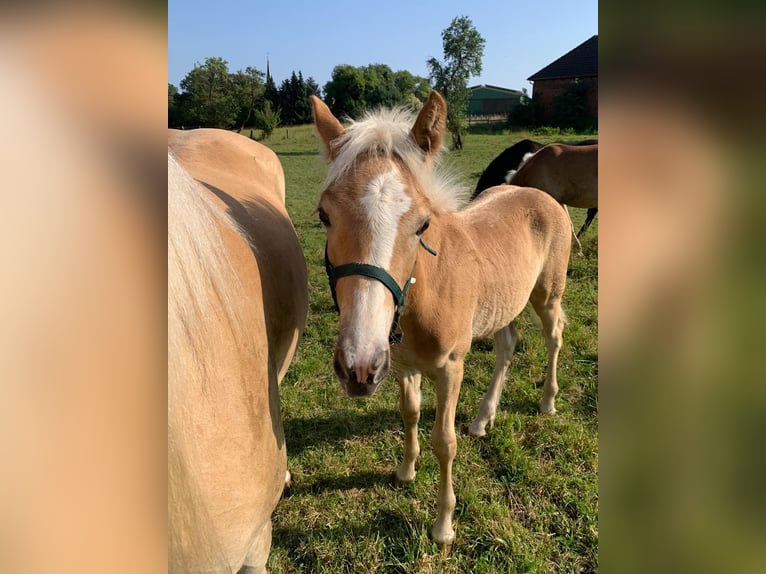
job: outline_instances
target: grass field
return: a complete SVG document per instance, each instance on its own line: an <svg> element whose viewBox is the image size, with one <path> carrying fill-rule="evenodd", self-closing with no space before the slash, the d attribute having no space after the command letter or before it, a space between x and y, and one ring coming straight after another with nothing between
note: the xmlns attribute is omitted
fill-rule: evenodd
<svg viewBox="0 0 766 574"><path fill-rule="evenodd" d="M493 430L480 440L469 437L463 430L474 416L494 368L492 341L478 342L468 356L457 415L458 451L454 469L456 542L449 556L440 552L429 536L435 513L439 463L430 448L430 431L434 417L433 385L424 378L420 438L422 453L416 482L404 487L394 487L391 476L402 455L403 430L398 408L398 384L389 378L370 400L351 400L334 377L331 364L337 323L323 266L324 233L314 213L326 167L318 157L319 143L310 126L277 130L265 143L279 155L286 175L287 205L303 247L309 271L310 310L305 333L281 391L289 467L294 478L294 489L280 502L275 513L270 572L363 573L388 572L437 573L594 572L598 570L597 335L597 220L585 236L582 258L573 252L564 306L569 318L559 363L558 415L548 418L537 413L546 358L544 341L528 310L517 320L521 335ZM506 147L527 136L542 142L584 140L584 136L505 134L501 135L467 135L463 152L449 152L446 161L464 176L471 189L485 166ZM572 210L575 227L579 229L585 210Z"/></svg>

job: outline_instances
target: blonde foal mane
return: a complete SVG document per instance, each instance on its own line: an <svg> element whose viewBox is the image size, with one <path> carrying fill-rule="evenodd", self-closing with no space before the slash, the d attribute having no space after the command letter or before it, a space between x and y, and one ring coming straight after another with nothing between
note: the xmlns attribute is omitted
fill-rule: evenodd
<svg viewBox="0 0 766 574"><path fill-rule="evenodd" d="M459 210L467 201L469 190L454 171L446 169L438 160L445 149L440 150L434 162L425 161L424 153L417 145L410 134L417 114L409 107L395 107L393 108L381 108L365 112L360 120L349 120L350 124L342 135L332 143L337 155L329 168L325 183L326 187L336 182L347 173L355 168L359 158L364 156L400 160L420 184L422 190L430 201L432 209L436 212L453 212Z"/></svg>

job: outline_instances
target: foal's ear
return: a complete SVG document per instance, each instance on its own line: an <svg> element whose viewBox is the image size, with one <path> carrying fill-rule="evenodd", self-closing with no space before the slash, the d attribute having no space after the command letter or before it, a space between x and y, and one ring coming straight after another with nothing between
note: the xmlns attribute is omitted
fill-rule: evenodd
<svg viewBox="0 0 766 574"><path fill-rule="evenodd" d="M446 127L447 105L444 99L438 91L432 90L427 101L425 103L418 116L412 129L411 134L418 146L426 152L427 156L433 156L437 154L441 148L443 140L444 132Z"/></svg>
<svg viewBox="0 0 766 574"><path fill-rule="evenodd" d="M334 160L337 154L337 148L332 145L333 141L345 133L345 131L343 127L324 102L312 94L311 98L313 109L313 113L315 126L324 144L326 153L331 160Z"/></svg>

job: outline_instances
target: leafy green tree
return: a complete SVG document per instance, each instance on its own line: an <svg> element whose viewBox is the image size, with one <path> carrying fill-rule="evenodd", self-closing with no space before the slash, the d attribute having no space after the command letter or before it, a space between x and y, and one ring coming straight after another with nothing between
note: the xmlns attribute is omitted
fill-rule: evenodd
<svg viewBox="0 0 766 574"><path fill-rule="evenodd" d="M388 106L388 107L397 105L403 102L403 95L396 83L396 79L395 75L389 66L384 64L372 64L362 68L364 76L364 98L366 107Z"/></svg>
<svg viewBox="0 0 766 574"><path fill-rule="evenodd" d="M442 31L443 51L443 62L431 57L427 62L434 88L440 91L448 103L447 126L452 135L454 148L462 150L462 135L465 131L466 116L469 96L468 85L469 77L481 75L485 41L474 27L472 22L466 15L454 18L449 27Z"/></svg>
<svg viewBox="0 0 766 574"><path fill-rule="evenodd" d="M238 105L232 89L232 83L228 69L228 62L220 58L208 57L202 65L197 64L180 83L180 87L187 96L185 104L185 120L193 126L228 128L235 124L239 111Z"/></svg>
<svg viewBox="0 0 766 574"><path fill-rule="evenodd" d="M530 129L540 126L542 122L542 111L538 100L533 98L529 98L525 89L523 94L520 98L518 103L512 107L508 115L508 125L513 129Z"/></svg>
<svg viewBox="0 0 766 574"><path fill-rule="evenodd" d="M176 127L180 125L178 116L179 114L178 95L178 90L175 85L168 83L168 127Z"/></svg>
<svg viewBox="0 0 766 574"><path fill-rule="evenodd" d="M554 119L554 123L557 127L564 128L571 128L577 131L595 131L597 124L596 119L589 113L587 105L588 91L588 85L577 78L567 85L563 91L554 101L554 106L555 112Z"/></svg>
<svg viewBox="0 0 766 574"><path fill-rule="evenodd" d="M266 100L263 105L263 108L255 111L254 116L254 124L256 128L261 130L263 135L263 139L266 139L271 136L275 129L279 126L281 113L279 109L274 109L270 101Z"/></svg>
<svg viewBox="0 0 766 574"><path fill-rule="evenodd" d="M263 106L265 87L263 82L264 74L253 67L248 66L244 72L240 70L230 76L232 91L238 110L237 125L239 125L241 130L250 124L254 111Z"/></svg>
<svg viewBox="0 0 766 574"><path fill-rule="evenodd" d="M324 89L325 99L333 114L339 117L345 116L354 117L359 117L365 107L365 79L363 70L350 65L339 65L333 69L331 80L325 84Z"/></svg>

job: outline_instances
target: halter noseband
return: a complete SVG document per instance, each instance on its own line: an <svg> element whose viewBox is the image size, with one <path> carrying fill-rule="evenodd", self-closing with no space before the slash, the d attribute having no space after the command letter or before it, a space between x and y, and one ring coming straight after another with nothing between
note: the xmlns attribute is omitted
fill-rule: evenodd
<svg viewBox="0 0 766 574"><path fill-rule="evenodd" d="M399 286L390 274L384 268L362 263L351 263L334 267L329 260L326 242L325 249L325 267L336 311L339 312L336 293L336 283L339 278L355 275L364 276L379 281L390 291L394 298L395 310L392 324L389 335L389 344L397 344L402 342L404 336L399 330L399 322L404 306L407 293L411 284L415 282L414 277L417 261L413 264L412 271L403 288ZM421 237L420 245L435 257L436 252L425 244Z"/></svg>

